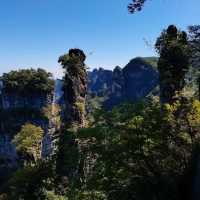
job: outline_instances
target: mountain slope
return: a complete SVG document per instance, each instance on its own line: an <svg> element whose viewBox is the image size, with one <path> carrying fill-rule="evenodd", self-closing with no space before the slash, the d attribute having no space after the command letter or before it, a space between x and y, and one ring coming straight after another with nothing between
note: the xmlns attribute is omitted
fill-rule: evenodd
<svg viewBox="0 0 200 200"><path fill-rule="evenodd" d="M100 69L96 69L89 73L89 93L92 94L91 97L104 97L103 106L108 109L112 108L112 107L125 101L137 101L148 95L158 84L157 57L149 57L141 58L143 57L138 57L131 60L124 68L120 68L118 65L113 71L109 70L105 70L101 68Z"/></svg>

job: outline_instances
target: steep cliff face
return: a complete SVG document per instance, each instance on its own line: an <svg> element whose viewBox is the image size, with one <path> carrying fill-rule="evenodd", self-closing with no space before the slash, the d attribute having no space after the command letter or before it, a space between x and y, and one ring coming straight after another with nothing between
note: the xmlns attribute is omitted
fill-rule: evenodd
<svg viewBox="0 0 200 200"><path fill-rule="evenodd" d="M48 124L47 129L44 136L42 146L42 157L47 157L53 154L58 146L56 144L58 136L56 133L60 128L61 124L61 108L63 105L63 84L62 80L58 79L56 80L55 81L54 90L52 96L52 100L50 104L48 104L48 107L44 107L48 113Z"/></svg>
<svg viewBox="0 0 200 200"><path fill-rule="evenodd" d="M112 70L106 70L102 68L98 68L100 69L94 69L93 71L89 72L88 73L88 90L93 93L99 96L105 95L104 92L111 88L112 84L113 73Z"/></svg>
<svg viewBox="0 0 200 200"><path fill-rule="evenodd" d="M125 100L125 81L123 71L123 69L118 66L116 67L115 67L113 71L112 78L111 86L108 88L107 93L107 98L104 102L103 104L106 108L110 109L114 106L119 104Z"/></svg>
<svg viewBox="0 0 200 200"><path fill-rule="evenodd" d="M27 94L23 96L21 94L15 93L9 93L3 92L1 96L2 108L3 109L8 109L25 108L40 109L46 105L51 104L52 102L52 94Z"/></svg>
<svg viewBox="0 0 200 200"><path fill-rule="evenodd" d="M66 111L65 113L65 117L66 123L70 124L72 123L76 124L80 127L84 127L85 121L85 100L87 84L86 83L87 80L78 76L71 78L66 75L65 77L65 81L69 82L68 83L67 85L64 85L64 106L65 106L64 110ZM85 72L84 72L85 74L87 73Z"/></svg>
<svg viewBox="0 0 200 200"><path fill-rule="evenodd" d="M37 71L33 70L24 70L22 71L15 71L4 75L0 84L0 161L0 174L5 172L5 168L16 168L18 164L18 160L19 158L16 152L15 147L11 142L14 136L18 133L21 128L21 126L28 122L39 126L43 129L45 133L43 142L42 155L44 156L50 154L51 151L46 138L50 138L50 135L53 131L52 126L50 126L50 121L47 114L53 103L53 94L54 82L49 75L45 78L40 78L41 73L46 77L47 73L41 70ZM32 77L28 76L24 79L20 79L17 83L18 76L24 73L31 73L29 72L36 73L37 76ZM30 87L30 83L31 82L31 88L38 87L38 85L46 87L45 89L43 88L29 90L26 88ZM34 77L38 79L37 81L33 81ZM50 82L46 83L46 78ZM48 89L47 84L49 84ZM23 90L21 89L23 85Z"/></svg>
<svg viewBox="0 0 200 200"><path fill-rule="evenodd" d="M53 100L53 93L47 94L33 94L33 93L22 96L16 92L17 93L7 92L3 90L2 91L1 98L0 117L1 121L0 122L1 126L0 127L0 132L6 132L11 135L15 134L16 131L18 131L21 125L29 121L41 126L41 127L45 129L48 122L48 120L43 112L43 108L48 105L51 105Z"/></svg>

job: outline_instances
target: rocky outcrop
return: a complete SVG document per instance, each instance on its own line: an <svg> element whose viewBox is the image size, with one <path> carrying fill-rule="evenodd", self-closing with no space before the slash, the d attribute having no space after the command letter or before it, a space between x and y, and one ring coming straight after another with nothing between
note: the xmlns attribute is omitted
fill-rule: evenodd
<svg viewBox="0 0 200 200"><path fill-rule="evenodd" d="M124 79L123 73L123 69L118 66L114 68L113 72L112 87L111 91L114 95L115 92L116 96L121 97L123 94L125 80Z"/></svg>
<svg viewBox="0 0 200 200"><path fill-rule="evenodd" d="M150 64L147 63L144 59L140 58L135 58L128 63L123 70L124 79L125 83L124 94L125 92L125 98L130 101L137 101L149 94L152 90L158 83L158 74L153 68Z"/></svg>
<svg viewBox="0 0 200 200"><path fill-rule="evenodd" d="M0 161L1 159L0 166L0 175L6 168L15 169L18 163L18 156L15 150L15 146L11 142L16 133L20 130L21 126L28 122L36 125L41 126L45 133L42 147L42 156L46 156L50 155L53 149L52 146L52 135L55 131L54 126L50 125L50 121L48 117L44 111L44 107L45 108L49 107L50 110L53 103L53 91L50 93L34 93L32 92L24 94L23 96L16 91L16 92L6 90L2 80L0 86Z"/></svg>
<svg viewBox="0 0 200 200"><path fill-rule="evenodd" d="M112 76L112 82L110 87L107 92L107 98L104 102L103 104L105 108L111 109L114 106L119 104L124 101L125 97L125 81L123 73L123 69L118 66L114 68Z"/></svg>
<svg viewBox="0 0 200 200"><path fill-rule="evenodd" d="M62 115L61 119L62 123L60 130L60 133L58 141L58 149L56 159L57 186L59 194L65 194L69 189L69 185L73 184L76 179L77 181L79 176L78 173L80 158L81 146L78 141L74 133L80 128L85 127L86 123L85 117L86 111L85 111L87 87L87 75L85 61L86 57L83 51L79 49L70 49L68 53L61 56L58 61L62 66L65 70L65 75L63 79L63 94Z"/></svg>
<svg viewBox="0 0 200 200"><path fill-rule="evenodd" d="M86 57L83 51L79 49L70 49L68 53L60 57L58 62L61 63L61 64L66 71L65 72L64 80L63 85L63 101L64 99L63 106L64 113L63 118L63 125L64 125L68 127L73 127L80 128L85 126L85 104L87 89L87 76L86 67L84 62L86 58Z"/></svg>
<svg viewBox="0 0 200 200"><path fill-rule="evenodd" d="M158 84L158 73L155 66L157 59L155 58L135 58L130 61L124 68L116 67L113 71L100 69L99 70L95 69L94 71L89 73L89 84L88 88L92 95L90 96L94 96L96 95L100 97L104 97L105 99L103 104L105 108L110 109L114 106L126 101L134 102L139 100L143 98L149 94Z"/></svg>
<svg viewBox="0 0 200 200"><path fill-rule="evenodd" d="M64 87L64 96L65 116L66 124L75 124L80 127L84 127L85 121L85 100L87 84L86 83L86 79L82 79L81 77L68 78L70 77L65 76L65 78L68 82L69 83L65 86Z"/></svg>
<svg viewBox="0 0 200 200"><path fill-rule="evenodd" d="M89 72L88 73L88 91L89 91L94 94L98 96L104 96L106 91L110 88L111 88L112 84L113 74L112 70L106 70L102 68L98 68L100 69L94 69L93 71Z"/></svg>
<svg viewBox="0 0 200 200"><path fill-rule="evenodd" d="M59 79L57 79L56 81L55 79L55 84L54 88L53 97L51 104L49 104L50 112L50 114L48 124L48 128L45 135L44 136L42 146L42 157L45 158L50 156L54 154L57 148L56 142L57 142L58 137L57 132L60 128L60 109L63 104L63 81Z"/></svg>

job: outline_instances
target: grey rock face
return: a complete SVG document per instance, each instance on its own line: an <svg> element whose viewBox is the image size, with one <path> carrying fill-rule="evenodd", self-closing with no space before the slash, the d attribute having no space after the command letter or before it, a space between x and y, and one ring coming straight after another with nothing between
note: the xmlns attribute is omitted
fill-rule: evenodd
<svg viewBox="0 0 200 200"><path fill-rule="evenodd" d="M40 95L36 94L25 96L20 96L17 94L6 94L2 93L1 102L2 100L2 108L5 109L21 108L25 108L27 107L29 108L40 109L46 105L51 103L52 101L52 95L48 94L49 95Z"/></svg>
<svg viewBox="0 0 200 200"><path fill-rule="evenodd" d="M88 87L90 92L94 93L100 97L105 97L105 100L103 104L105 108L110 109L114 106L119 104L125 101L129 101L134 102L139 100L143 98L149 94L158 84L158 72L143 58L135 58L130 61L124 68L116 67L113 71L100 69L99 70L95 69L94 71L89 73L89 85ZM152 57L151 60L155 61Z"/></svg>
<svg viewBox="0 0 200 200"><path fill-rule="evenodd" d="M106 70L102 68L98 68L100 69L94 69L93 71L89 72L88 73L88 90L93 93L94 93L99 96L100 95L102 95L102 93L110 88L111 88L112 82L113 74L112 70Z"/></svg>
<svg viewBox="0 0 200 200"><path fill-rule="evenodd" d="M49 120L48 129L45 134L42 143L42 157L45 158L53 154L57 147L56 148L57 135L55 134L57 130L58 126L57 128L56 121L54 111L54 107L56 104L62 106L63 106L63 85L63 81L59 79L58 78L55 82L55 85L53 95L53 99L51 103L52 109L51 111L52 113L51 119Z"/></svg>
<svg viewBox="0 0 200 200"><path fill-rule="evenodd" d="M158 84L158 73L155 68L151 63L156 66L157 59L152 57L153 58L147 58L151 61L149 63L143 58L136 58L131 60L124 68L120 68L119 66L115 67L113 71L111 70L106 70L102 68L96 69L88 73L88 91L92 96L105 97L104 106L109 109L113 108L112 107L125 101L131 101L135 102L143 98L149 94ZM60 88L59 97L59 104L63 104L63 99L62 97L63 93ZM59 87L62 88L63 82L62 80L59 80Z"/></svg>
<svg viewBox="0 0 200 200"><path fill-rule="evenodd" d="M50 121L46 118L41 116L43 108L49 105L51 106L59 100L60 96L58 95L59 85L55 84L54 94L28 94L25 96L21 96L17 94L4 93L2 81L0 84L0 110L3 114L0 123L0 158L3 162L0 162L0 170L5 168L3 166L11 167L16 166L18 157L14 146L11 142L15 134L19 131L21 126L28 122L29 122L42 127L45 133L42 146L42 156L44 157L48 156L52 153L53 149L53 135L55 132L55 128ZM12 132L9 131L11 128Z"/></svg>

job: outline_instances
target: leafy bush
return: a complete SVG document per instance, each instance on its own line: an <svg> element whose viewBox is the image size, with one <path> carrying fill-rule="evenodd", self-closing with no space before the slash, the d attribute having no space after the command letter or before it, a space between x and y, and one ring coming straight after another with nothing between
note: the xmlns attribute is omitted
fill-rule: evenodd
<svg viewBox="0 0 200 200"><path fill-rule="evenodd" d="M8 181L5 190L8 197L12 200L17 200L21 199L26 200L44 200L46 196L46 192L47 188L51 189L53 180L52 179L53 175L52 166L51 162L43 161L42 162L38 162L35 166L27 166L22 169L20 169L14 173L12 177Z"/></svg>
<svg viewBox="0 0 200 200"><path fill-rule="evenodd" d="M69 199L63 196L57 195L52 191L48 191L46 192L46 196L45 200L67 200Z"/></svg>
<svg viewBox="0 0 200 200"><path fill-rule="evenodd" d="M82 102L76 102L75 104L80 112L83 113L85 112L85 104Z"/></svg>
<svg viewBox="0 0 200 200"><path fill-rule="evenodd" d="M33 161L37 161L40 158L41 154L41 144L44 132L41 128L29 123L28 123L24 125L23 125L20 132L14 137L13 142L16 146L17 151L21 153L23 155L32 157L35 160Z"/></svg>

